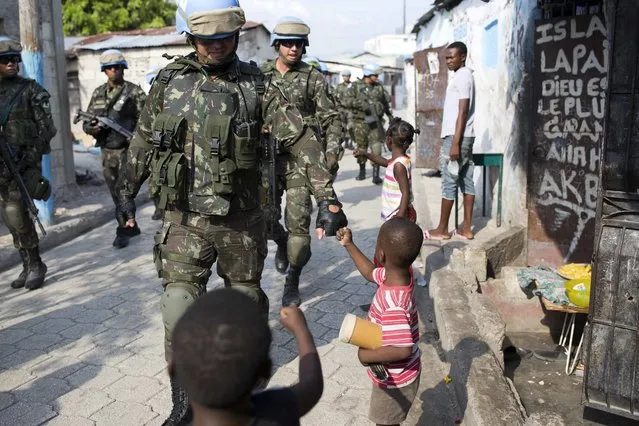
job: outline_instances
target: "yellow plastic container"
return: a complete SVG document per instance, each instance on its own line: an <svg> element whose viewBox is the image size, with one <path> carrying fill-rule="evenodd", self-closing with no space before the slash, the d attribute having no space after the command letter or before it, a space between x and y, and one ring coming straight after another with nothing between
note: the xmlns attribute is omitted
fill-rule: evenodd
<svg viewBox="0 0 639 426"><path fill-rule="evenodd" d="M572 279L565 282L565 288L567 296L571 303L577 306L585 308L589 307L591 280L590 278L578 278L576 279Z"/></svg>
<svg viewBox="0 0 639 426"><path fill-rule="evenodd" d="M591 265L582 263L572 263L561 266L557 269L557 273L564 278L568 280L572 280L582 278L591 278Z"/></svg>

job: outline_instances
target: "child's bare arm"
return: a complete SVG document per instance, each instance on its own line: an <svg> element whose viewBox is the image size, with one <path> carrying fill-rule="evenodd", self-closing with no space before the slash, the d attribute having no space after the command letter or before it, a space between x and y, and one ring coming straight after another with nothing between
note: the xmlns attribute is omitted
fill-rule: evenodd
<svg viewBox="0 0 639 426"><path fill-rule="evenodd" d="M375 265L368 259L354 243L352 240L352 232L347 228L343 228L337 231L336 237L340 243L347 251L361 275L370 282L374 282L373 277L373 270L375 269Z"/></svg>
<svg viewBox="0 0 639 426"><path fill-rule="evenodd" d="M406 217L407 212L410 198L410 193L408 173L406 168L402 163L396 162L393 168L394 176L398 183L402 196L400 201L400 205L398 211L397 216L402 217Z"/></svg>
<svg viewBox="0 0 639 426"><path fill-rule="evenodd" d="M366 152L359 149L355 149L354 151L354 155L358 157L360 156L364 156L365 157L374 163L379 165L383 167L387 167L389 160L381 156Z"/></svg>
<svg viewBox="0 0 639 426"><path fill-rule="evenodd" d="M282 325L290 331L294 336L296 340L300 359L299 364L299 382L290 387L297 399L299 415L301 417L310 411L319 401L323 392L323 378L320 359L310 331L308 328L305 318L301 310L295 307L285 307L280 312Z"/></svg>
<svg viewBox="0 0 639 426"><path fill-rule="evenodd" d="M366 365L371 364L385 364L406 359L410 357L412 353L412 347L407 346L403 347L397 346L383 346L376 349L366 349L360 348L358 352L358 356L361 363Z"/></svg>

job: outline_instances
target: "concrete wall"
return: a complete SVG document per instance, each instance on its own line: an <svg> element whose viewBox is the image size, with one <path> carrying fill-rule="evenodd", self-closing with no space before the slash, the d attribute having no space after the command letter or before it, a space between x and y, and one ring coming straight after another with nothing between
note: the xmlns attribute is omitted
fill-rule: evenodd
<svg viewBox="0 0 639 426"><path fill-rule="evenodd" d="M94 89L107 81L104 73L100 71L99 58L101 51L77 49L77 59L67 60L67 69L70 73L68 83L69 91L74 93L70 107L70 122L78 108L87 109ZM125 79L138 85L148 92L149 88L145 81L146 74L152 67L159 66L164 67L169 61L161 56L165 53L172 55L184 55L191 52L192 48L186 44L175 46L166 46L130 49L121 49L124 53L129 67L125 72ZM261 63L275 56L269 45L270 41L269 35L262 27L243 32L240 37L238 52L240 59L247 61L251 60ZM95 141L92 137L84 133L81 122L72 126L72 131L76 138L82 140L85 145L92 146ZM73 70L77 70L78 80L73 80Z"/></svg>
<svg viewBox="0 0 639 426"><path fill-rule="evenodd" d="M527 226L526 196L527 156L530 135L530 103L528 90L533 54L533 40L536 0L494 0L488 3L478 0L466 0L450 11L441 11L417 33L417 50L446 45L454 41L463 41L469 48L467 65L473 69L476 87L475 153L504 153L503 196L503 219L506 226ZM496 210L497 178L496 172L489 172L488 196L494 218ZM476 169L475 180L477 186L478 202L481 195L481 171Z"/></svg>

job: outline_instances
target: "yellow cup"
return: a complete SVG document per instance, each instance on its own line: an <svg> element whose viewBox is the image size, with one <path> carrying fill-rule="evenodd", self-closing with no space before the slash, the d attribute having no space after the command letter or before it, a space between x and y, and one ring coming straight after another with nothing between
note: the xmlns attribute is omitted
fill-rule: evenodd
<svg viewBox="0 0 639 426"><path fill-rule="evenodd" d="M364 349L375 349L382 346L382 331L380 326L362 318L360 318L352 314L346 314L341 326L339 334L339 340L345 343L349 343Z"/></svg>

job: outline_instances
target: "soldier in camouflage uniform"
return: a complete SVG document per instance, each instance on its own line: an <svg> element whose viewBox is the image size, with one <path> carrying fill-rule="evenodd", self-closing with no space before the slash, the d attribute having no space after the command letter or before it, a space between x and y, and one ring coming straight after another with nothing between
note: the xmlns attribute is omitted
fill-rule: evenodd
<svg viewBox="0 0 639 426"><path fill-rule="evenodd" d="M163 227L155 237L154 260L164 288L161 300L161 310L165 331L165 353L168 360L172 356L171 335L176 323L189 306L205 293L213 264L217 262L217 275L224 279L224 284L248 295L268 314L269 301L260 284L267 249L260 195L262 151L260 139L264 127L279 141L282 151L291 153L290 160L307 170L306 185L311 187L318 204L316 230L317 236L332 235L347 222L334 193L321 142L303 121L300 112L275 89L266 96L266 79L255 64L240 61L236 55L240 31L245 22L244 13L237 0L188 0L180 3L176 12L176 31L184 34L195 51L172 62L160 71L151 89L128 153L127 168L119 184L121 198L118 213L132 227L135 222L135 197L144 181L149 177L152 193L160 197L160 206L165 211ZM183 424L189 418L188 397L177 382L171 380L173 409L165 425Z"/></svg>
<svg viewBox="0 0 639 426"><path fill-rule="evenodd" d="M17 168L21 172L27 188L30 189L28 174L33 173L41 178L41 155L50 153L50 141L57 132L53 122L50 107L50 94L34 80L22 78L18 75L22 49L19 42L7 37L0 37L0 115L9 107L9 102L14 99L5 123L1 126L2 134L14 155ZM39 256L39 241L34 224L28 214L27 208L18 188L7 167L0 162L0 208L4 222L12 234L14 245L18 250L23 262L23 269L17 278L10 284L12 288L25 287L30 290L42 287L47 269ZM37 199L47 199L50 195L50 186L44 179L47 189L45 195L39 196L30 191L32 196Z"/></svg>
<svg viewBox="0 0 639 426"><path fill-rule="evenodd" d="M351 73L348 69L341 73L343 80L342 82L338 84L335 90L335 99L339 107L343 130L343 138L346 142L345 148L352 149L354 148L353 143L354 139L352 117L352 113L348 105L348 98L352 84L350 81L351 77Z"/></svg>
<svg viewBox="0 0 639 426"><path fill-rule="evenodd" d="M298 18L286 17L280 19L274 28L270 43L278 53L278 58L263 65L262 70L268 78L267 93L279 91L283 93L287 100L300 110L305 124L324 142L327 165L334 177L338 169L338 161L342 152L341 143L341 126L334 102L329 94L322 73L301 59L308 43L309 27ZM300 305L299 281L302 270L311 257L309 228L311 220L311 189L308 184L308 171L291 154L285 152L278 156L280 174L277 195L278 204L270 217L272 233L269 237L275 241L278 247L275 258L277 271L284 272L290 264L287 274L282 302L283 306ZM280 203L284 190L286 190L285 230L279 222L281 215Z"/></svg>
<svg viewBox="0 0 639 426"><path fill-rule="evenodd" d="M370 148L371 152L376 155L381 155L383 136L384 138L383 123L384 106L382 101L379 97L379 91L375 88L373 80L371 77L375 75L375 72L369 65L363 68L363 79L355 82L352 86L349 95L346 100L346 104L350 107L353 112L353 123L355 140L358 149L366 151ZM361 156L357 158L360 167L359 174L355 180L364 180L366 177L366 156ZM380 185L383 181L380 176L380 165L373 165L373 184Z"/></svg>
<svg viewBox="0 0 639 426"><path fill-rule="evenodd" d="M393 117L392 112L390 106L392 99L389 93L387 92L382 83L379 82L379 75L383 73L383 68L376 64L372 65L374 73L371 77L372 82L374 87L374 99L382 104L384 112L390 122Z"/></svg>
<svg viewBox="0 0 639 426"><path fill-rule="evenodd" d="M107 82L96 88L92 95L87 112L94 115L111 118L127 130L134 131L146 99L146 95L141 87L124 79L124 69L129 68L121 51L114 49L110 49L103 52L99 58L101 71L107 75ZM130 141L124 136L110 128L101 127L97 121L86 121L83 125L83 130L96 139L96 146L101 148L104 176L112 197L116 206L119 198L116 192L116 185L118 177L123 169L127 151ZM140 227L126 228L123 223L119 223L117 228L113 246L117 248L122 248L128 246L129 238L140 234Z"/></svg>

